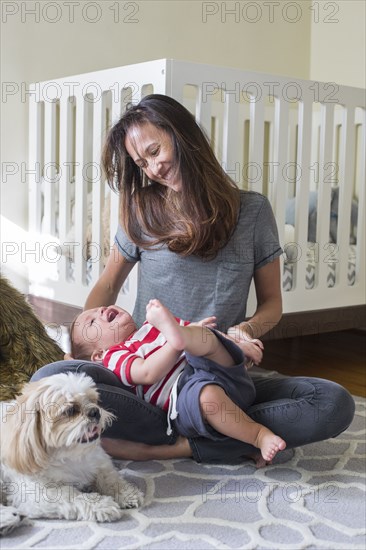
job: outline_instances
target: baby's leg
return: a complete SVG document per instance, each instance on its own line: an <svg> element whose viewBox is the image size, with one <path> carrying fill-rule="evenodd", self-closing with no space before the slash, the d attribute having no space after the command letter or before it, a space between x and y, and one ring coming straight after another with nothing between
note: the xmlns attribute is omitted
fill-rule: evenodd
<svg viewBox="0 0 366 550"><path fill-rule="evenodd" d="M206 357L222 366L234 366L234 361L230 354L211 330L206 327L201 327L196 325L180 326L171 312L159 300L150 300L146 308L147 315L146 316L147 320L161 332L165 337L170 345L177 350L184 350L193 355Z"/></svg>
<svg viewBox="0 0 366 550"><path fill-rule="evenodd" d="M213 384L205 385L200 394L200 401L201 411L207 423L220 433L225 435L252 445L259 448L265 461L270 461L274 458L278 451L285 449L286 445L285 441L281 438L262 425L255 422L247 415L232 401L221 387Z"/></svg>

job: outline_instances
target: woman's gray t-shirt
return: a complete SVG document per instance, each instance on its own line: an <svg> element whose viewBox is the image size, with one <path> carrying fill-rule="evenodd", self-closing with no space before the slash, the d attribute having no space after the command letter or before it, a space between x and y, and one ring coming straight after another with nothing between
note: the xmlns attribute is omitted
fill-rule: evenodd
<svg viewBox="0 0 366 550"><path fill-rule="evenodd" d="M130 241L120 226L115 237L115 242L120 252L128 261L139 262L138 292L133 317L139 327L145 320L146 305L150 299L157 298L169 308L175 316L194 322L212 315L216 316L219 329L226 332L229 327L244 321L249 290L254 271L272 261L282 253L279 243L275 219L268 199L259 193L248 191L241 191L241 205L236 228L226 246L222 248L213 260L205 260L193 255L184 257L172 252L165 246L160 246L149 249L140 248Z"/></svg>

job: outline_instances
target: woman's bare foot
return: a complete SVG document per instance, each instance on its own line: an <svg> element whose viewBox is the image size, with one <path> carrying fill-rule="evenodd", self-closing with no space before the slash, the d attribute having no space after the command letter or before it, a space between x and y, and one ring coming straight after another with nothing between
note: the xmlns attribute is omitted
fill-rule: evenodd
<svg viewBox="0 0 366 550"><path fill-rule="evenodd" d="M168 343L175 349L179 351L183 350L185 346L185 341L180 329L180 326L171 312L157 299L151 299L146 307L146 315L147 321L157 328L165 337Z"/></svg>
<svg viewBox="0 0 366 550"><path fill-rule="evenodd" d="M188 458L192 456L192 452L187 439L183 437L179 436L174 444L170 445L149 445L142 443L125 440L108 438L102 438L101 443L104 450L112 457L116 459L125 460L141 461L180 458Z"/></svg>
<svg viewBox="0 0 366 550"><path fill-rule="evenodd" d="M266 466L272 462L270 462L265 460L262 455L260 451L257 452L247 457L248 458L254 461L256 469L260 469L265 467Z"/></svg>
<svg viewBox="0 0 366 550"><path fill-rule="evenodd" d="M286 442L281 438L263 426L260 429L257 437L256 446L261 450L262 458L267 462L271 462L278 452L284 450L286 447Z"/></svg>

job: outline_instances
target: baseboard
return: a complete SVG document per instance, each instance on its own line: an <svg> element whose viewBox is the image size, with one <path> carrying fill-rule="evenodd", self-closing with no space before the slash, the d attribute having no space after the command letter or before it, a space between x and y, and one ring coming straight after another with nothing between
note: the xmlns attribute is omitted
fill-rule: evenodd
<svg viewBox="0 0 366 550"><path fill-rule="evenodd" d="M279 323L263 337L264 340L289 338L314 334L356 329L362 329L366 327L366 305L361 305L357 306L351 306L339 308L334 308L284 314Z"/></svg>
<svg viewBox="0 0 366 550"><path fill-rule="evenodd" d="M289 338L327 332L334 332L344 330L357 329L366 327L366 305L345 307L284 314L280 322L272 329L263 336L263 340ZM82 311L82 308L72 306L49 299L28 295L28 300L34 309L37 315L41 318L44 323L51 323L68 327L76 316Z"/></svg>
<svg viewBox="0 0 366 550"><path fill-rule="evenodd" d="M82 310L82 308L73 306L45 298L36 296L30 294L26 296L29 303L30 303L38 317L46 324L50 324L61 325L69 327L74 319Z"/></svg>

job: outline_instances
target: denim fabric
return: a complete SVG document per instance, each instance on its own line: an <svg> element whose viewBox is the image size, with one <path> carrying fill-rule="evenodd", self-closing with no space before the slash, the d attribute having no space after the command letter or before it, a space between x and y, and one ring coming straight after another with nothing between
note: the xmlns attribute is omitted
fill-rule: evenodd
<svg viewBox="0 0 366 550"><path fill-rule="evenodd" d="M286 441L288 449L337 436L347 428L353 419L355 406L352 396L341 386L333 382L316 378L294 377L269 378L252 375L256 391L256 398L254 404L245 411L254 420L266 426ZM124 387L116 375L100 365L90 362L73 360L56 362L43 367L33 375L32 381L61 372L84 372L93 378L100 393L102 405L118 417L111 427L105 432L105 436L153 444L173 443L177 435L168 436L166 432L167 426L166 414L160 409L141 400ZM200 437L190 439L193 456L197 462L228 461L253 454L255 447L229 438L219 441L214 441Z"/></svg>
<svg viewBox="0 0 366 550"><path fill-rule="evenodd" d="M35 381L48 376L65 372L85 373L93 379L97 386L100 397L100 402L103 407L116 415L116 420L103 433L104 437L117 438L142 442L148 444L173 444L176 439L176 434L167 435L167 414L160 409L142 400L132 393L130 388L125 387L114 373L103 366L94 362L70 360L68 361L60 361L46 365L40 369L32 376L31 381Z"/></svg>
<svg viewBox="0 0 366 550"><path fill-rule="evenodd" d="M252 376L256 391L256 398L254 404L245 411L253 420L266 426L286 441L288 449L337 436L349 426L353 418L355 409L354 400L347 390L338 384L324 379L300 377L278 378L257 377ZM225 441L215 442L200 438L190 440L194 458L198 462L208 462L213 460L227 461L244 456L251 456L256 449L250 445L227 438Z"/></svg>
<svg viewBox="0 0 366 550"><path fill-rule="evenodd" d="M244 354L236 344L216 330L211 329L232 357L233 363L232 367L224 367L204 356L195 356L185 352L187 364L180 377L178 384L178 395L176 404L177 416L173 424L179 433L189 438L199 436L217 440L221 440L226 437L208 424L202 413L202 405L200 399L203 388L208 385L218 385L223 389L232 402L245 412L255 400L255 390L253 382L248 372L244 366ZM232 411L221 410L221 415L225 414L232 415ZM209 409L211 405L207 403Z"/></svg>

